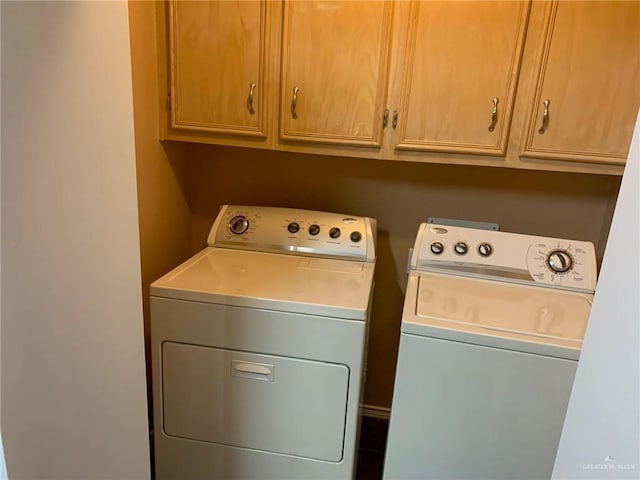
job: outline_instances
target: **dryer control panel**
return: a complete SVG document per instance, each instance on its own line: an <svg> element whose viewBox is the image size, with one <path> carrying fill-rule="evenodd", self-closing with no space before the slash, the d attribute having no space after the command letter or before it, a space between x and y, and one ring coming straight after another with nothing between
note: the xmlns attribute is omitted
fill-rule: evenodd
<svg viewBox="0 0 640 480"><path fill-rule="evenodd" d="M410 269L432 271L520 283L533 283L571 290L594 293L596 285L596 260L594 246L589 242L535 236L496 231L423 223L420 227L412 255Z"/></svg>
<svg viewBox="0 0 640 480"><path fill-rule="evenodd" d="M255 206L239 206L223 205L208 236L208 246L251 250L348 259L371 262L375 261L375 243L376 219L335 213L286 208Z"/></svg>

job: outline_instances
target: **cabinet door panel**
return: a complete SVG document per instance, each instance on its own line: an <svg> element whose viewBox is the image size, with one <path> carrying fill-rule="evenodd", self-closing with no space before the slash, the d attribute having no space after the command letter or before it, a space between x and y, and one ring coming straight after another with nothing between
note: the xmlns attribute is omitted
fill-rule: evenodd
<svg viewBox="0 0 640 480"><path fill-rule="evenodd" d="M281 139L352 145L377 146L381 145L382 115L385 100L392 2L370 1L362 2L344 1L292 1L285 4L283 31L282 87L281 94ZM292 99L294 88L298 88L296 107L297 118L293 118Z"/></svg>
<svg viewBox="0 0 640 480"><path fill-rule="evenodd" d="M640 104L640 2L634 1L593 2L589 1L562 1L553 3L549 9L549 24L539 62L539 75L532 104L523 156L612 163L624 163L628 152L635 120ZM549 100L547 124L543 129L544 100Z"/></svg>
<svg viewBox="0 0 640 480"><path fill-rule="evenodd" d="M265 42L266 2L254 1L171 1L170 9L171 124L172 128L265 136L264 105L265 71L264 66ZM254 84L252 104L254 113L250 112L250 86Z"/></svg>
<svg viewBox="0 0 640 480"><path fill-rule="evenodd" d="M401 149L501 154L505 151L529 8L529 1L473 1L469 2L433 1L424 2L414 1L411 6L402 91L400 103L397 148ZM498 99L494 118L494 98Z"/></svg>

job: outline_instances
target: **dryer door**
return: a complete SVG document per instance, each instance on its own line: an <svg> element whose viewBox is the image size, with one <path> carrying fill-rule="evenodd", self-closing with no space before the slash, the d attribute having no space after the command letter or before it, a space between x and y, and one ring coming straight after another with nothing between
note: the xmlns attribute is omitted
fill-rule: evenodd
<svg viewBox="0 0 640 480"><path fill-rule="evenodd" d="M349 369L343 365L168 342L162 344L162 370L163 426L165 435L335 462L342 461L349 376Z"/></svg>

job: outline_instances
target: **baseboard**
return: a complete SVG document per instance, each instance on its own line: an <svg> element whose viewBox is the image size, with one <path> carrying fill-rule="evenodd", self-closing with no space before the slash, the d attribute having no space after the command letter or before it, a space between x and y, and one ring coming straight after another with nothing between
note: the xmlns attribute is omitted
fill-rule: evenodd
<svg viewBox="0 0 640 480"><path fill-rule="evenodd" d="M375 418L388 420L390 417L390 408L363 404L360 404L360 414L363 416Z"/></svg>

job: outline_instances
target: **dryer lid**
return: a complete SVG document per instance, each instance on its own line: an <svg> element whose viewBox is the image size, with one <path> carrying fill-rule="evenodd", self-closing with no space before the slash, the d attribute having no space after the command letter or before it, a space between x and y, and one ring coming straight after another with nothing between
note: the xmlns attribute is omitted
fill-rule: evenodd
<svg viewBox="0 0 640 480"><path fill-rule="evenodd" d="M208 247L152 284L150 289L152 296L252 308L260 308L285 312L307 314L347 319L366 320L373 287L374 263L345 260L326 259Z"/></svg>

